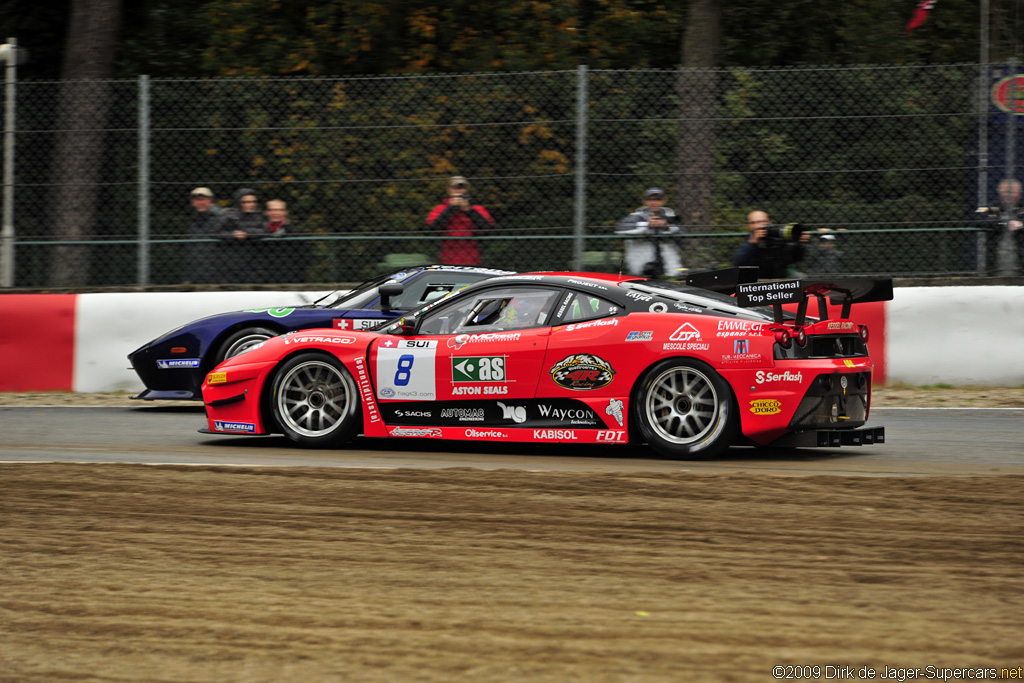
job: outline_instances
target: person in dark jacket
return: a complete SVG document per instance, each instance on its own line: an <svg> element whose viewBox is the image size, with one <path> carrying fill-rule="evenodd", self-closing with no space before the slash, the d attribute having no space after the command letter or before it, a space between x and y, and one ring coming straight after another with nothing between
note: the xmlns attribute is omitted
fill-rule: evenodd
<svg viewBox="0 0 1024 683"><path fill-rule="evenodd" d="M664 206L665 193L661 188L651 187L644 192L644 205L620 221L615 230L616 235L643 235L644 239L631 239L626 242L625 258L627 271L631 274L654 278L677 277L682 269L681 251L671 236L681 232L679 215L672 209Z"/></svg>
<svg viewBox="0 0 1024 683"><path fill-rule="evenodd" d="M184 284L217 282L218 278L216 266L216 245L208 241L218 235L219 226L223 211L215 202L213 191L206 187L197 187L190 194L191 209L188 226L188 234L190 241L187 248Z"/></svg>
<svg viewBox="0 0 1024 683"><path fill-rule="evenodd" d="M426 226L443 232L445 237L473 237L478 230L485 230L494 226L495 222L489 212L481 205L472 203L469 197L469 183L463 176L454 176L448 182L448 197L432 210L426 220ZM439 261L443 264L470 265L479 265L481 260L477 241L470 239L459 239L442 241Z"/></svg>
<svg viewBox="0 0 1024 683"><path fill-rule="evenodd" d="M767 212L756 210L748 213L748 224L749 236L735 256L733 262L734 266L759 266L759 278L766 279L787 278L790 274L790 266L804 258L805 246L811 235L807 232L801 232L796 240L789 240L772 233L772 227Z"/></svg>
<svg viewBox="0 0 1024 683"><path fill-rule="evenodd" d="M235 192L235 205L224 213L219 225L218 236L222 241L223 267L227 282L236 283L267 282L270 274L263 272L259 241L268 234L265 217L259 206L258 196L252 188L241 188Z"/></svg>

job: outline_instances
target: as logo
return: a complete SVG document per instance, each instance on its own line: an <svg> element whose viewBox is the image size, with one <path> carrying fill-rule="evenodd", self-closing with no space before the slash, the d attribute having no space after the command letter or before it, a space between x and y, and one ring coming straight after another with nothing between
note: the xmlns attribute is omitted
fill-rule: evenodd
<svg viewBox="0 0 1024 683"><path fill-rule="evenodd" d="M455 357L451 358L452 366L452 382L484 382L505 381L505 357L501 356L491 357Z"/></svg>
<svg viewBox="0 0 1024 683"><path fill-rule="evenodd" d="M614 379L615 371L609 363L596 355L588 354L576 354L566 357L551 368L550 373L554 382L560 386L573 390L591 390L603 387L611 383Z"/></svg>

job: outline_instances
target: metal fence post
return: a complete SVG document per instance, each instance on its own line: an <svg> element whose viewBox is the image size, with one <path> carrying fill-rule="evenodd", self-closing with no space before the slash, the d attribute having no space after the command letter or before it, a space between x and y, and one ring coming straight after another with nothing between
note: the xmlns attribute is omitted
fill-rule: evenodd
<svg viewBox="0 0 1024 683"><path fill-rule="evenodd" d="M989 87L990 71L988 63L989 43L989 0L981 0L980 34L979 87L978 104L979 108L978 139L978 192L977 207L988 206L988 132L989 102ZM974 235L976 270L979 275L985 272L985 255L984 233L980 230Z"/></svg>
<svg viewBox="0 0 1024 683"><path fill-rule="evenodd" d="M16 38L11 37L5 47L4 54L6 61L4 148L3 173L3 204L2 235L0 241L0 287L14 287L14 258L15 240L14 217L14 192L15 114L16 67L18 60Z"/></svg>
<svg viewBox="0 0 1024 683"><path fill-rule="evenodd" d="M587 119L587 89L588 69L586 65L578 65L577 70L577 125L576 148L576 174L573 267L577 271L582 270L584 238L586 215L586 173Z"/></svg>
<svg viewBox="0 0 1024 683"><path fill-rule="evenodd" d="M138 285L149 285L150 276L149 212L149 148L150 126L150 96L148 75L141 75L139 79L138 144L138 257Z"/></svg>

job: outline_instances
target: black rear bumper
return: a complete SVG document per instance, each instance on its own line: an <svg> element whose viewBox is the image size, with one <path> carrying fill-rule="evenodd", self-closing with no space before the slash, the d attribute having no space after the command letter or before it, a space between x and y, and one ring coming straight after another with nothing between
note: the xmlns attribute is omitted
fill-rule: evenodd
<svg viewBox="0 0 1024 683"><path fill-rule="evenodd" d="M885 443L885 427L880 427L842 430L811 430L790 433L769 444L770 447L819 448L832 448L846 446L880 445Z"/></svg>

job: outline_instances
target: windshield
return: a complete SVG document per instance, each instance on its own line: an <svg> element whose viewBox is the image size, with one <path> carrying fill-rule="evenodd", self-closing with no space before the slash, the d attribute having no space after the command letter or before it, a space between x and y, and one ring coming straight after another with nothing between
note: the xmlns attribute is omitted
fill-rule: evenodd
<svg viewBox="0 0 1024 683"><path fill-rule="evenodd" d="M700 306L716 313L754 319L774 320L773 311L770 306L766 307L740 308L732 296L722 293L695 287L684 283L667 281L637 280L639 281L625 281L619 284L624 288L640 291ZM788 311L785 318L795 318Z"/></svg>
<svg viewBox="0 0 1024 683"><path fill-rule="evenodd" d="M325 305L329 308L350 308L354 309L363 308L379 296L377 288L386 282L393 281L401 282L417 271L404 271L374 277L361 283L347 293L339 294L341 290L337 290L321 298L315 303L319 303L332 295L339 296L336 300Z"/></svg>

